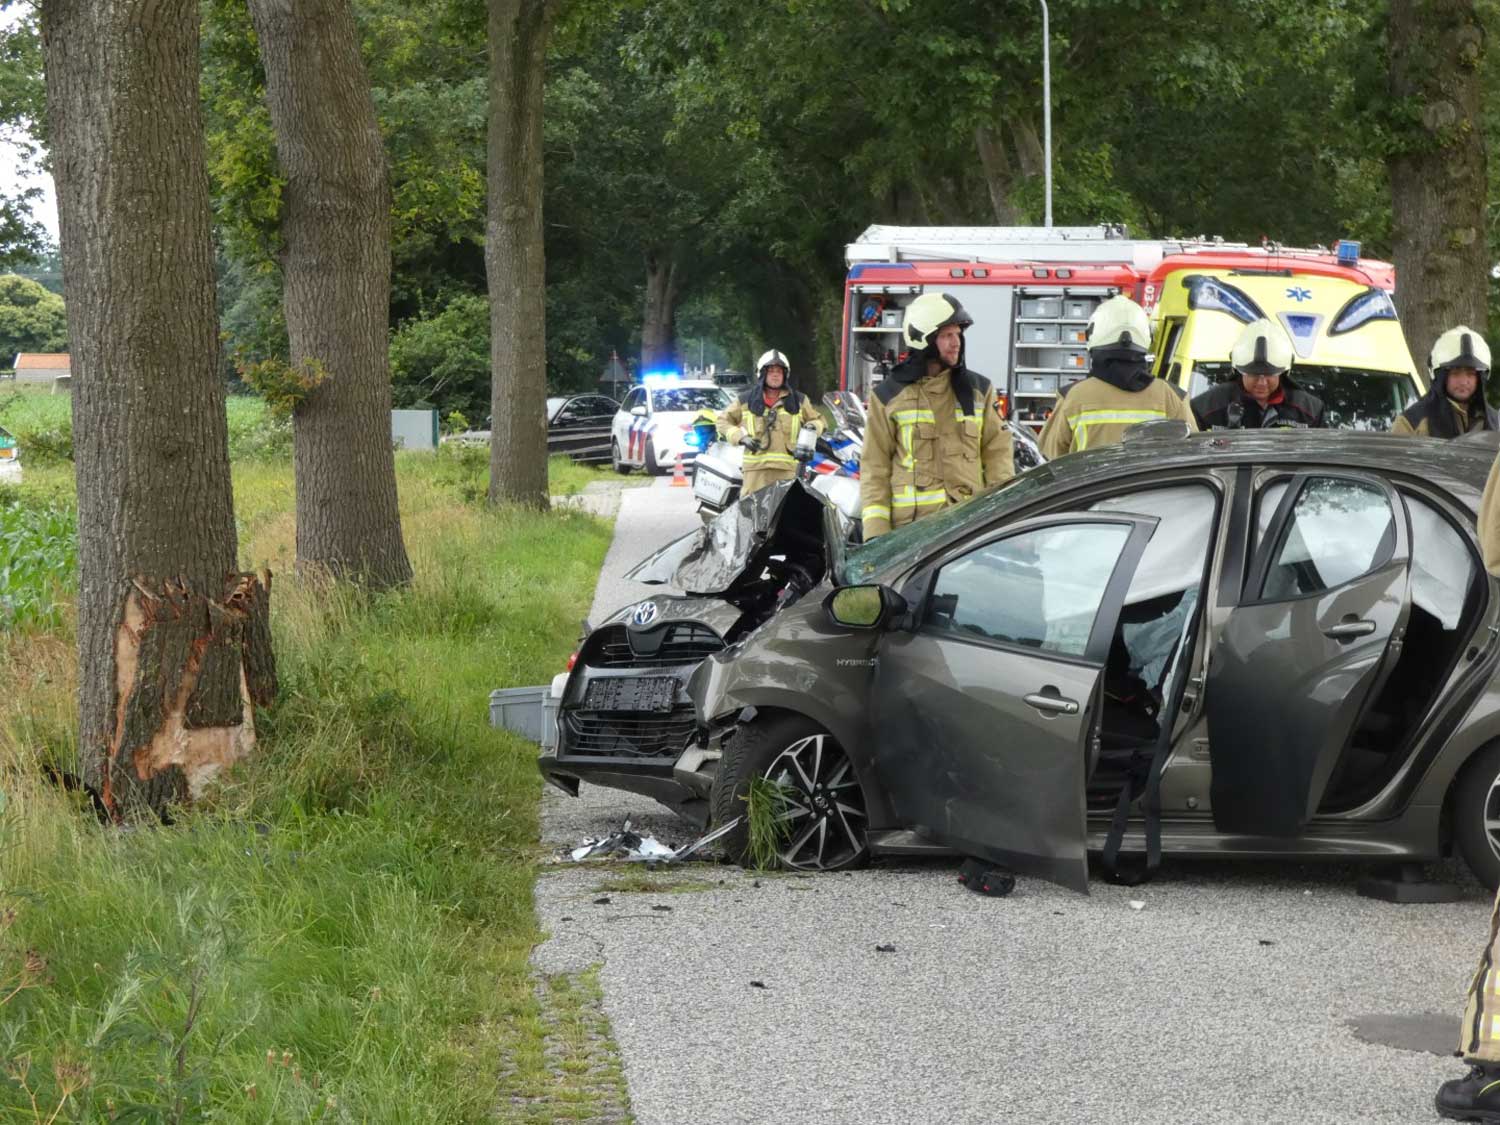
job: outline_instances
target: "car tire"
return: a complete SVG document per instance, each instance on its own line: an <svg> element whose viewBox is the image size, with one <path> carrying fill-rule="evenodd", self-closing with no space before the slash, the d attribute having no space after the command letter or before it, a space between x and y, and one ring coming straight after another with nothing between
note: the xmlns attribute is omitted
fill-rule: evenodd
<svg viewBox="0 0 1500 1125"><path fill-rule="evenodd" d="M1480 751L1466 763L1453 786L1451 810L1453 835L1458 851L1473 874L1483 885L1492 890L1500 886L1500 828L1492 834L1485 821L1500 822L1500 743L1495 743Z"/></svg>
<svg viewBox="0 0 1500 1125"><path fill-rule="evenodd" d="M671 469L663 469L656 459L653 439L647 438L644 454L644 469L647 474L653 476L663 475Z"/></svg>
<svg viewBox="0 0 1500 1125"><path fill-rule="evenodd" d="M610 454L612 466L616 472L622 475L628 475L631 471L631 467L623 462L620 455L620 451L617 440L611 439Z"/></svg>
<svg viewBox="0 0 1500 1125"><path fill-rule="evenodd" d="M866 805L862 789L845 752L821 726L799 715L783 713L755 719L741 726L725 746L710 798L713 823L723 824L746 813L752 778L776 777L795 791L786 819L791 821L790 835L780 855L781 867L807 871L831 871L863 866L868 860ZM744 821L722 839L729 858L742 864L751 859L749 823Z"/></svg>

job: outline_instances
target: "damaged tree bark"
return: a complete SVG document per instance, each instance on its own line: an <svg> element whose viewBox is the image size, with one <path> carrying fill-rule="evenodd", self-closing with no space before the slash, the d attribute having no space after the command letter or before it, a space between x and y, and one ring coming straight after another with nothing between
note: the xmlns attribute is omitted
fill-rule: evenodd
<svg viewBox="0 0 1500 1125"><path fill-rule="evenodd" d="M268 702L276 689L268 626L269 576L238 575L223 390L220 380L209 199L198 87L199 7L195 0L44 0L41 8L48 103L69 311L79 535L79 749L82 778L112 817L123 820L191 793L254 744L251 702Z"/></svg>

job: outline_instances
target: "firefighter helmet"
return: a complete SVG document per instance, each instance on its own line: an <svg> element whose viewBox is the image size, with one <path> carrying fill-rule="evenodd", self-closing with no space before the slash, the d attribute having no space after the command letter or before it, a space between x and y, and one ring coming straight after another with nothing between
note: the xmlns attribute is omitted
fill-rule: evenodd
<svg viewBox="0 0 1500 1125"><path fill-rule="evenodd" d="M757 376L763 380L766 368L773 365L781 366L784 373L784 378L790 378L790 364L785 355L774 348L763 353L757 361Z"/></svg>
<svg viewBox="0 0 1500 1125"><path fill-rule="evenodd" d="M1445 332L1434 343L1429 358L1429 369L1433 376L1448 369L1464 367L1472 368L1483 377L1489 373L1491 360L1490 350L1483 338L1467 326L1460 325Z"/></svg>
<svg viewBox="0 0 1500 1125"><path fill-rule="evenodd" d="M944 293L925 293L914 300L906 307L903 328L903 340L908 349L922 351L935 342L936 335L943 328L953 325L965 330L973 324L973 320L956 298Z"/></svg>
<svg viewBox="0 0 1500 1125"><path fill-rule="evenodd" d="M1086 333L1088 347L1091 351L1104 349L1121 350L1145 356L1150 347L1151 334L1149 320L1144 309L1128 297L1117 295L1102 302L1094 311L1088 322Z"/></svg>
<svg viewBox="0 0 1500 1125"><path fill-rule="evenodd" d="M1293 348L1284 331L1267 318L1261 318L1249 324L1242 330L1231 351L1231 365L1236 372L1245 375L1263 375L1282 376L1293 364Z"/></svg>

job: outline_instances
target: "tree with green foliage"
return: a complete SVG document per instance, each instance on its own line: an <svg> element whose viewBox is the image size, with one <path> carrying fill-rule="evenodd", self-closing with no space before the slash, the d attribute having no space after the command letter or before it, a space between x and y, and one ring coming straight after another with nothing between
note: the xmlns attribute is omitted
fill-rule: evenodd
<svg viewBox="0 0 1500 1125"><path fill-rule="evenodd" d="M9 366L18 352L62 352L67 350L68 342L66 313L63 299L36 282L13 274L0 275L0 366Z"/></svg>
<svg viewBox="0 0 1500 1125"><path fill-rule="evenodd" d="M0 139L7 143L17 170L34 171L37 166L45 107L41 41L35 11L28 5L18 7L18 16L0 30ZM32 208L42 191L34 187L0 194L0 271L36 261L46 250L49 242L45 231L35 220ZM0 13L12 7L10 0L0 1Z"/></svg>

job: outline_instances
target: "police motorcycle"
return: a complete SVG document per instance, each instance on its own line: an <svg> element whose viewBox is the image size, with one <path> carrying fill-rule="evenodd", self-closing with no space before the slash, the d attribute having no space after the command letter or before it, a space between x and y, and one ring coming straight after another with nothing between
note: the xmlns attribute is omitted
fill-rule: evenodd
<svg viewBox="0 0 1500 1125"><path fill-rule="evenodd" d="M797 478L805 485L828 498L848 519L857 520L859 515L858 461L863 442L864 413L854 396L835 391L822 399L836 422L833 431L819 435L811 425L802 427L797 444L799 459ZM692 486L705 522L737 503L742 488L744 447L720 440L713 420L703 416L694 426L695 442L702 451L694 461Z"/></svg>
<svg viewBox="0 0 1500 1125"><path fill-rule="evenodd" d="M867 417L859 397L845 390L827 393L822 400L834 421L834 429L820 436L809 426L799 436L799 447L806 443L811 453L800 461L796 479L827 497L842 514L855 523L859 518L859 463ZM705 417L695 424L698 447L704 451L695 460L692 484L702 517L707 522L736 503L740 495L744 449L718 439L713 419ZM1009 420L1003 423L1012 435L1015 470L1018 474L1047 461L1030 430Z"/></svg>

